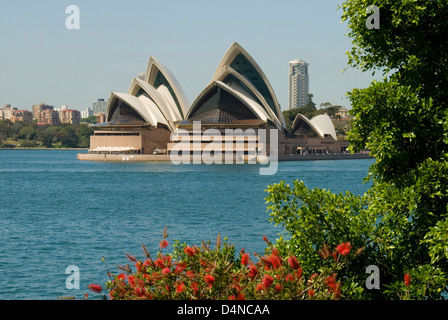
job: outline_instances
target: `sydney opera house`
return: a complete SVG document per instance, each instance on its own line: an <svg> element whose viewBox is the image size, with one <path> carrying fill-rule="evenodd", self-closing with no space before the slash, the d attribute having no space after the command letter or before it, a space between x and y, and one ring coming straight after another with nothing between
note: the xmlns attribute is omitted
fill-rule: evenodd
<svg viewBox="0 0 448 320"><path fill-rule="evenodd" d="M238 151L244 154L257 154L263 148L269 155L269 137L261 142L258 134L262 128L266 132L276 131L278 139L277 149L278 155L305 154L327 154L342 153L346 147L346 143L338 140L332 121L328 115L320 115L310 119L300 114L294 120L291 130L287 130L280 106L273 89L263 71L254 59L237 43L233 43L221 60L210 82L190 105L180 85L170 70L154 57L150 57L144 78L134 78L127 93L111 93L106 114L106 122L95 126L95 132L91 139L89 155L107 155L111 154L128 155L169 155L183 135L192 133L189 142L195 142L191 152L201 152L212 139L206 133L212 129L216 132L224 132L229 129L244 133L244 139L240 139L237 134L220 141L230 143ZM195 124L200 124L199 133L194 131L198 128Z"/></svg>

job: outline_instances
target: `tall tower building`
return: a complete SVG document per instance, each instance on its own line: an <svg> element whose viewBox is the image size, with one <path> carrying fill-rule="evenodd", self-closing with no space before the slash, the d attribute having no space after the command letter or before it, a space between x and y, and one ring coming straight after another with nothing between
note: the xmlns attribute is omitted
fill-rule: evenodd
<svg viewBox="0 0 448 320"><path fill-rule="evenodd" d="M308 63L300 59L296 59L289 62L290 69L289 74L289 106L288 110L295 108L302 107L308 103L309 86Z"/></svg>

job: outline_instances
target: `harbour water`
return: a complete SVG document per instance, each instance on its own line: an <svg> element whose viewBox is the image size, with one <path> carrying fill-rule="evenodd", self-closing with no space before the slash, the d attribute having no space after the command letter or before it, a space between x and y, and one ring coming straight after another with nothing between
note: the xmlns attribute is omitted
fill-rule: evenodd
<svg viewBox="0 0 448 320"><path fill-rule="evenodd" d="M88 292L87 285L92 282L103 284L108 280L105 267L101 257L104 257L112 273L120 272L115 265L128 263L127 252L143 259L141 243L145 244L151 252L156 252L165 226L168 226L168 240L171 246L175 239L190 244L200 244L201 240L214 242L218 234L229 239L238 249L245 248L246 252L262 253L265 245L261 237L265 236L274 241L282 231L281 227L275 227L269 220L265 201L267 185L283 181L290 183L297 179L303 180L307 186L325 188L337 193L349 191L360 195L370 187L362 182L373 159L352 160L280 162L276 175L265 176L259 175L259 165L175 165L168 162L106 162L78 161L76 150L0 150L0 299L31 300L52 300L62 296L72 296L80 300ZM66 268L73 265L80 269L80 289L66 289Z"/></svg>

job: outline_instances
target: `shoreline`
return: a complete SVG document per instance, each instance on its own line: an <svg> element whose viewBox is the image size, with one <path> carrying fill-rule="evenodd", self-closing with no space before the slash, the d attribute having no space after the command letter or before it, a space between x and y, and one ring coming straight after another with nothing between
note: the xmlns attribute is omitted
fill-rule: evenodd
<svg viewBox="0 0 448 320"><path fill-rule="evenodd" d="M147 154L142 155L140 154L100 154L78 153L77 159L81 161L99 161L122 162L172 162L169 154L161 154L157 155ZM339 154L314 154L300 155L296 154L286 155L279 155L277 159L278 162L295 161L304 161L327 160L344 160L367 159L373 159L375 158L365 153L343 153ZM244 159L244 163L246 164L248 159Z"/></svg>
<svg viewBox="0 0 448 320"><path fill-rule="evenodd" d="M81 151L85 150L86 151L90 149L88 148L0 148L0 152L2 150L64 150Z"/></svg>

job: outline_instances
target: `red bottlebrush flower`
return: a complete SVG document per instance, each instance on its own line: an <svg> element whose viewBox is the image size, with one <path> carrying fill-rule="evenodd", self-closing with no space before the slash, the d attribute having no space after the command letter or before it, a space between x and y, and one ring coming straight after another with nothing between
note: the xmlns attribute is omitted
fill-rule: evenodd
<svg viewBox="0 0 448 320"><path fill-rule="evenodd" d="M297 271L297 278L299 281L302 275L303 271L303 269L302 268L298 268Z"/></svg>
<svg viewBox="0 0 448 320"><path fill-rule="evenodd" d="M90 284L89 283L88 288L91 290L97 293L100 293L102 291L102 287L100 285L96 284Z"/></svg>
<svg viewBox="0 0 448 320"><path fill-rule="evenodd" d="M254 265L250 265L249 267L248 276L253 279L254 278L257 276L258 272L258 270L256 266Z"/></svg>
<svg viewBox="0 0 448 320"><path fill-rule="evenodd" d="M245 300L245 297L243 293L239 293L237 297L237 300Z"/></svg>
<svg viewBox="0 0 448 320"><path fill-rule="evenodd" d="M199 287L197 283L196 282L192 282L194 283L191 283L191 289L192 289L194 294L198 293L196 292L199 291Z"/></svg>
<svg viewBox="0 0 448 320"><path fill-rule="evenodd" d="M175 269L175 273L180 273L184 271L187 266L188 265L184 262L180 262L178 263L177 264Z"/></svg>
<svg viewBox="0 0 448 320"><path fill-rule="evenodd" d="M270 244L270 242L266 236L263 236L263 240L267 243Z"/></svg>
<svg viewBox="0 0 448 320"><path fill-rule="evenodd" d="M141 298L146 296L146 292L147 293L145 288L136 288L134 292L135 294L136 295Z"/></svg>
<svg viewBox="0 0 448 320"><path fill-rule="evenodd" d="M266 274L262 281L263 285L263 286L265 289L269 288L272 284L274 280L271 276L267 275Z"/></svg>
<svg viewBox="0 0 448 320"><path fill-rule="evenodd" d="M338 259L338 252L336 251L332 253L332 255L335 261L339 260Z"/></svg>
<svg viewBox="0 0 448 320"><path fill-rule="evenodd" d="M193 271L186 271L186 275L191 278L193 278L195 274L194 273Z"/></svg>
<svg viewBox="0 0 448 320"><path fill-rule="evenodd" d="M279 256L279 252L277 248L273 247L271 251L273 255Z"/></svg>
<svg viewBox="0 0 448 320"><path fill-rule="evenodd" d="M281 266L281 262L278 256L273 254L270 258L270 262L271 262L273 267L275 268L273 269L277 269Z"/></svg>
<svg viewBox="0 0 448 320"><path fill-rule="evenodd" d="M404 275L404 282L406 286L410 286L411 282L411 275L407 273L407 274Z"/></svg>
<svg viewBox="0 0 448 320"><path fill-rule="evenodd" d="M142 263L141 261L137 261L136 260L135 265L137 272L139 272L139 273L143 271L144 267L143 269Z"/></svg>
<svg viewBox="0 0 448 320"><path fill-rule="evenodd" d="M324 280L327 285L330 286L336 282L336 275L331 275L333 276L329 276L324 279L326 280Z"/></svg>
<svg viewBox="0 0 448 320"><path fill-rule="evenodd" d="M162 271L162 274L170 274L171 272L172 271L168 268L164 268Z"/></svg>
<svg viewBox="0 0 448 320"><path fill-rule="evenodd" d="M128 277L128 281L129 285L132 285L130 286L135 287L135 277L133 275L129 275Z"/></svg>
<svg viewBox="0 0 448 320"><path fill-rule="evenodd" d="M350 243L351 242L346 242L348 243L342 243L336 247L336 251L340 254L345 255L343 256L348 255L352 247Z"/></svg>
<svg viewBox="0 0 448 320"><path fill-rule="evenodd" d="M164 265L167 267L171 267L171 265L172 257L170 256L165 256L167 257L162 257L163 261L164 261Z"/></svg>
<svg viewBox="0 0 448 320"><path fill-rule="evenodd" d="M121 274L118 275L115 280L122 280L126 279L126 275L121 273Z"/></svg>
<svg viewBox="0 0 448 320"><path fill-rule="evenodd" d="M282 285L278 284L275 286L275 290L278 294L279 293L282 291L283 287Z"/></svg>
<svg viewBox="0 0 448 320"><path fill-rule="evenodd" d="M205 274L204 281L211 287L215 281L215 278L211 275L207 274L206 276Z"/></svg>
<svg viewBox="0 0 448 320"><path fill-rule="evenodd" d="M249 263L249 254L247 253L243 253L245 254L242 254L241 260L241 264L245 266L247 266Z"/></svg>
<svg viewBox="0 0 448 320"><path fill-rule="evenodd" d="M184 252L189 256L194 256L196 254L196 250L195 249L188 246L184 249Z"/></svg>
<svg viewBox="0 0 448 320"><path fill-rule="evenodd" d="M153 261L150 259L146 259L143 263L143 265L145 268L152 265Z"/></svg>
<svg viewBox="0 0 448 320"><path fill-rule="evenodd" d="M314 297L315 293L316 292L312 289L309 289L307 293L308 293L309 297Z"/></svg>
<svg viewBox="0 0 448 320"><path fill-rule="evenodd" d="M159 247L162 249L166 248L169 244L167 240L163 239L165 240L163 240L159 243Z"/></svg>
<svg viewBox="0 0 448 320"><path fill-rule="evenodd" d="M165 269L165 265L163 260L159 258L158 259L154 261L155 265L158 267L163 269L164 267Z"/></svg>
<svg viewBox="0 0 448 320"><path fill-rule="evenodd" d="M256 286L256 290L258 291L262 291L264 289L263 284L259 283L261 284L257 284Z"/></svg>
<svg viewBox="0 0 448 320"><path fill-rule="evenodd" d="M292 256L288 258L288 262L292 269L297 270L299 267L300 269L300 264L295 256Z"/></svg>
<svg viewBox="0 0 448 320"><path fill-rule="evenodd" d="M318 274L317 273L313 273L308 281L309 285L310 284L313 282L314 278L318 277Z"/></svg>
<svg viewBox="0 0 448 320"><path fill-rule="evenodd" d="M236 296L234 295L232 295L228 297L228 300L236 300Z"/></svg>
<svg viewBox="0 0 448 320"><path fill-rule="evenodd" d="M294 279L294 276L292 274L288 274L287 276L286 274L285 280L287 281L291 281L291 283Z"/></svg>
<svg viewBox="0 0 448 320"><path fill-rule="evenodd" d="M333 294L337 296L338 295L341 293L340 288L340 282L336 283L334 282L335 283L330 283L329 286L329 291L333 293Z"/></svg>
<svg viewBox="0 0 448 320"><path fill-rule="evenodd" d="M176 286L176 291L177 293L181 293L185 291L186 289L186 287L184 283L182 282L180 283Z"/></svg>

